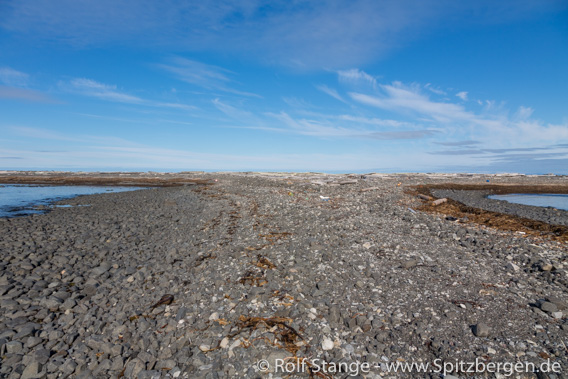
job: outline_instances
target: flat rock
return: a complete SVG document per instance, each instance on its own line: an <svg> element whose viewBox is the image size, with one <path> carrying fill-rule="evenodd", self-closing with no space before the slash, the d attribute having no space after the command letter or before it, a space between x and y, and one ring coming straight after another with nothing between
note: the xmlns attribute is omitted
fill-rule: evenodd
<svg viewBox="0 0 568 379"><path fill-rule="evenodd" d="M475 325L474 325L472 329L473 334L478 337L487 337L490 335L490 331L491 331L489 326L483 323L479 323Z"/></svg>

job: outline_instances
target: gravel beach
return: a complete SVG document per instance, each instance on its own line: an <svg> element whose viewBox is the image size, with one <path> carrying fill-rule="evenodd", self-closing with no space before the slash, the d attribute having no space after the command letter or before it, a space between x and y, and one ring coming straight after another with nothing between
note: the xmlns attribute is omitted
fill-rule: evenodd
<svg viewBox="0 0 568 379"><path fill-rule="evenodd" d="M86 206L54 209L47 214L0 220L0 377L13 378L309 378L394 378L445 377L508 377L514 364L522 364L509 377L532 378L568 378L568 253L565 242L517 231L505 231L418 209L426 201L408 191L414 186L444 183L541 184L568 185L565 177L454 175L354 175L226 173L200 173L197 180L170 181L184 185L78 197L60 203ZM568 211L539 216L537 210L483 198L485 193L432 189L432 195L517 215L568 226ZM499 373L492 372L490 364L500 364ZM477 372L469 371L476 362Z"/></svg>

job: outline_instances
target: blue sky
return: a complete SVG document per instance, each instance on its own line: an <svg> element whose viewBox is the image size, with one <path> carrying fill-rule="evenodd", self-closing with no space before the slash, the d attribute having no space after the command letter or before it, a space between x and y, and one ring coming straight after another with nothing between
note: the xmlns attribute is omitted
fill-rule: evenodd
<svg viewBox="0 0 568 379"><path fill-rule="evenodd" d="M361 172L507 172L568 174L568 3L564 1L451 1L447 0L331 1L257 1L45 0L13 1L0 1L0 169L135 170L177 171L186 170L239 170Z"/></svg>

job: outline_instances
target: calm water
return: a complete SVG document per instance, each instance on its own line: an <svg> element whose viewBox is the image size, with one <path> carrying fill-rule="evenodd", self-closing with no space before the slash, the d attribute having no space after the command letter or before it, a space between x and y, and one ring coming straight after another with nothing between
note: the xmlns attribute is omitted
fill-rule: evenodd
<svg viewBox="0 0 568 379"><path fill-rule="evenodd" d="M564 194L509 194L505 195L493 195L489 196L490 199L501 200L507 201L511 203L515 203L520 204L537 206L544 207L551 207L559 209L568 210L568 195Z"/></svg>
<svg viewBox="0 0 568 379"><path fill-rule="evenodd" d="M85 195L112 192L121 192L142 189L138 187L90 186L49 186L27 185L4 185L0 184L0 217L8 217L23 216L33 214L44 213L44 210L35 209L39 206L46 206L56 201L72 198L81 195Z"/></svg>

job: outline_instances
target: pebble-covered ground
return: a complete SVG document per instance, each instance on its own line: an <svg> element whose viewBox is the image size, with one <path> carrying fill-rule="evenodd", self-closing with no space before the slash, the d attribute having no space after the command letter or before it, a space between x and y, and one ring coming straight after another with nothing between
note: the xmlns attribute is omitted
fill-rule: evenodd
<svg viewBox="0 0 568 379"><path fill-rule="evenodd" d="M203 178L218 180L212 185L193 185L78 197L65 203L87 207L57 208L48 214L0 220L0 378L252 378L441 377L445 368L449 377L511 377L568 378L568 250L560 242L492 229L417 211L422 200L405 193L406 186L451 181L466 183L486 181L481 176L371 175L364 177L301 175L264 175L252 174L202 174ZM564 181L563 178L491 177L492 182ZM538 369L562 371L556 374L532 372ZM500 374L489 372L498 364Z"/></svg>

